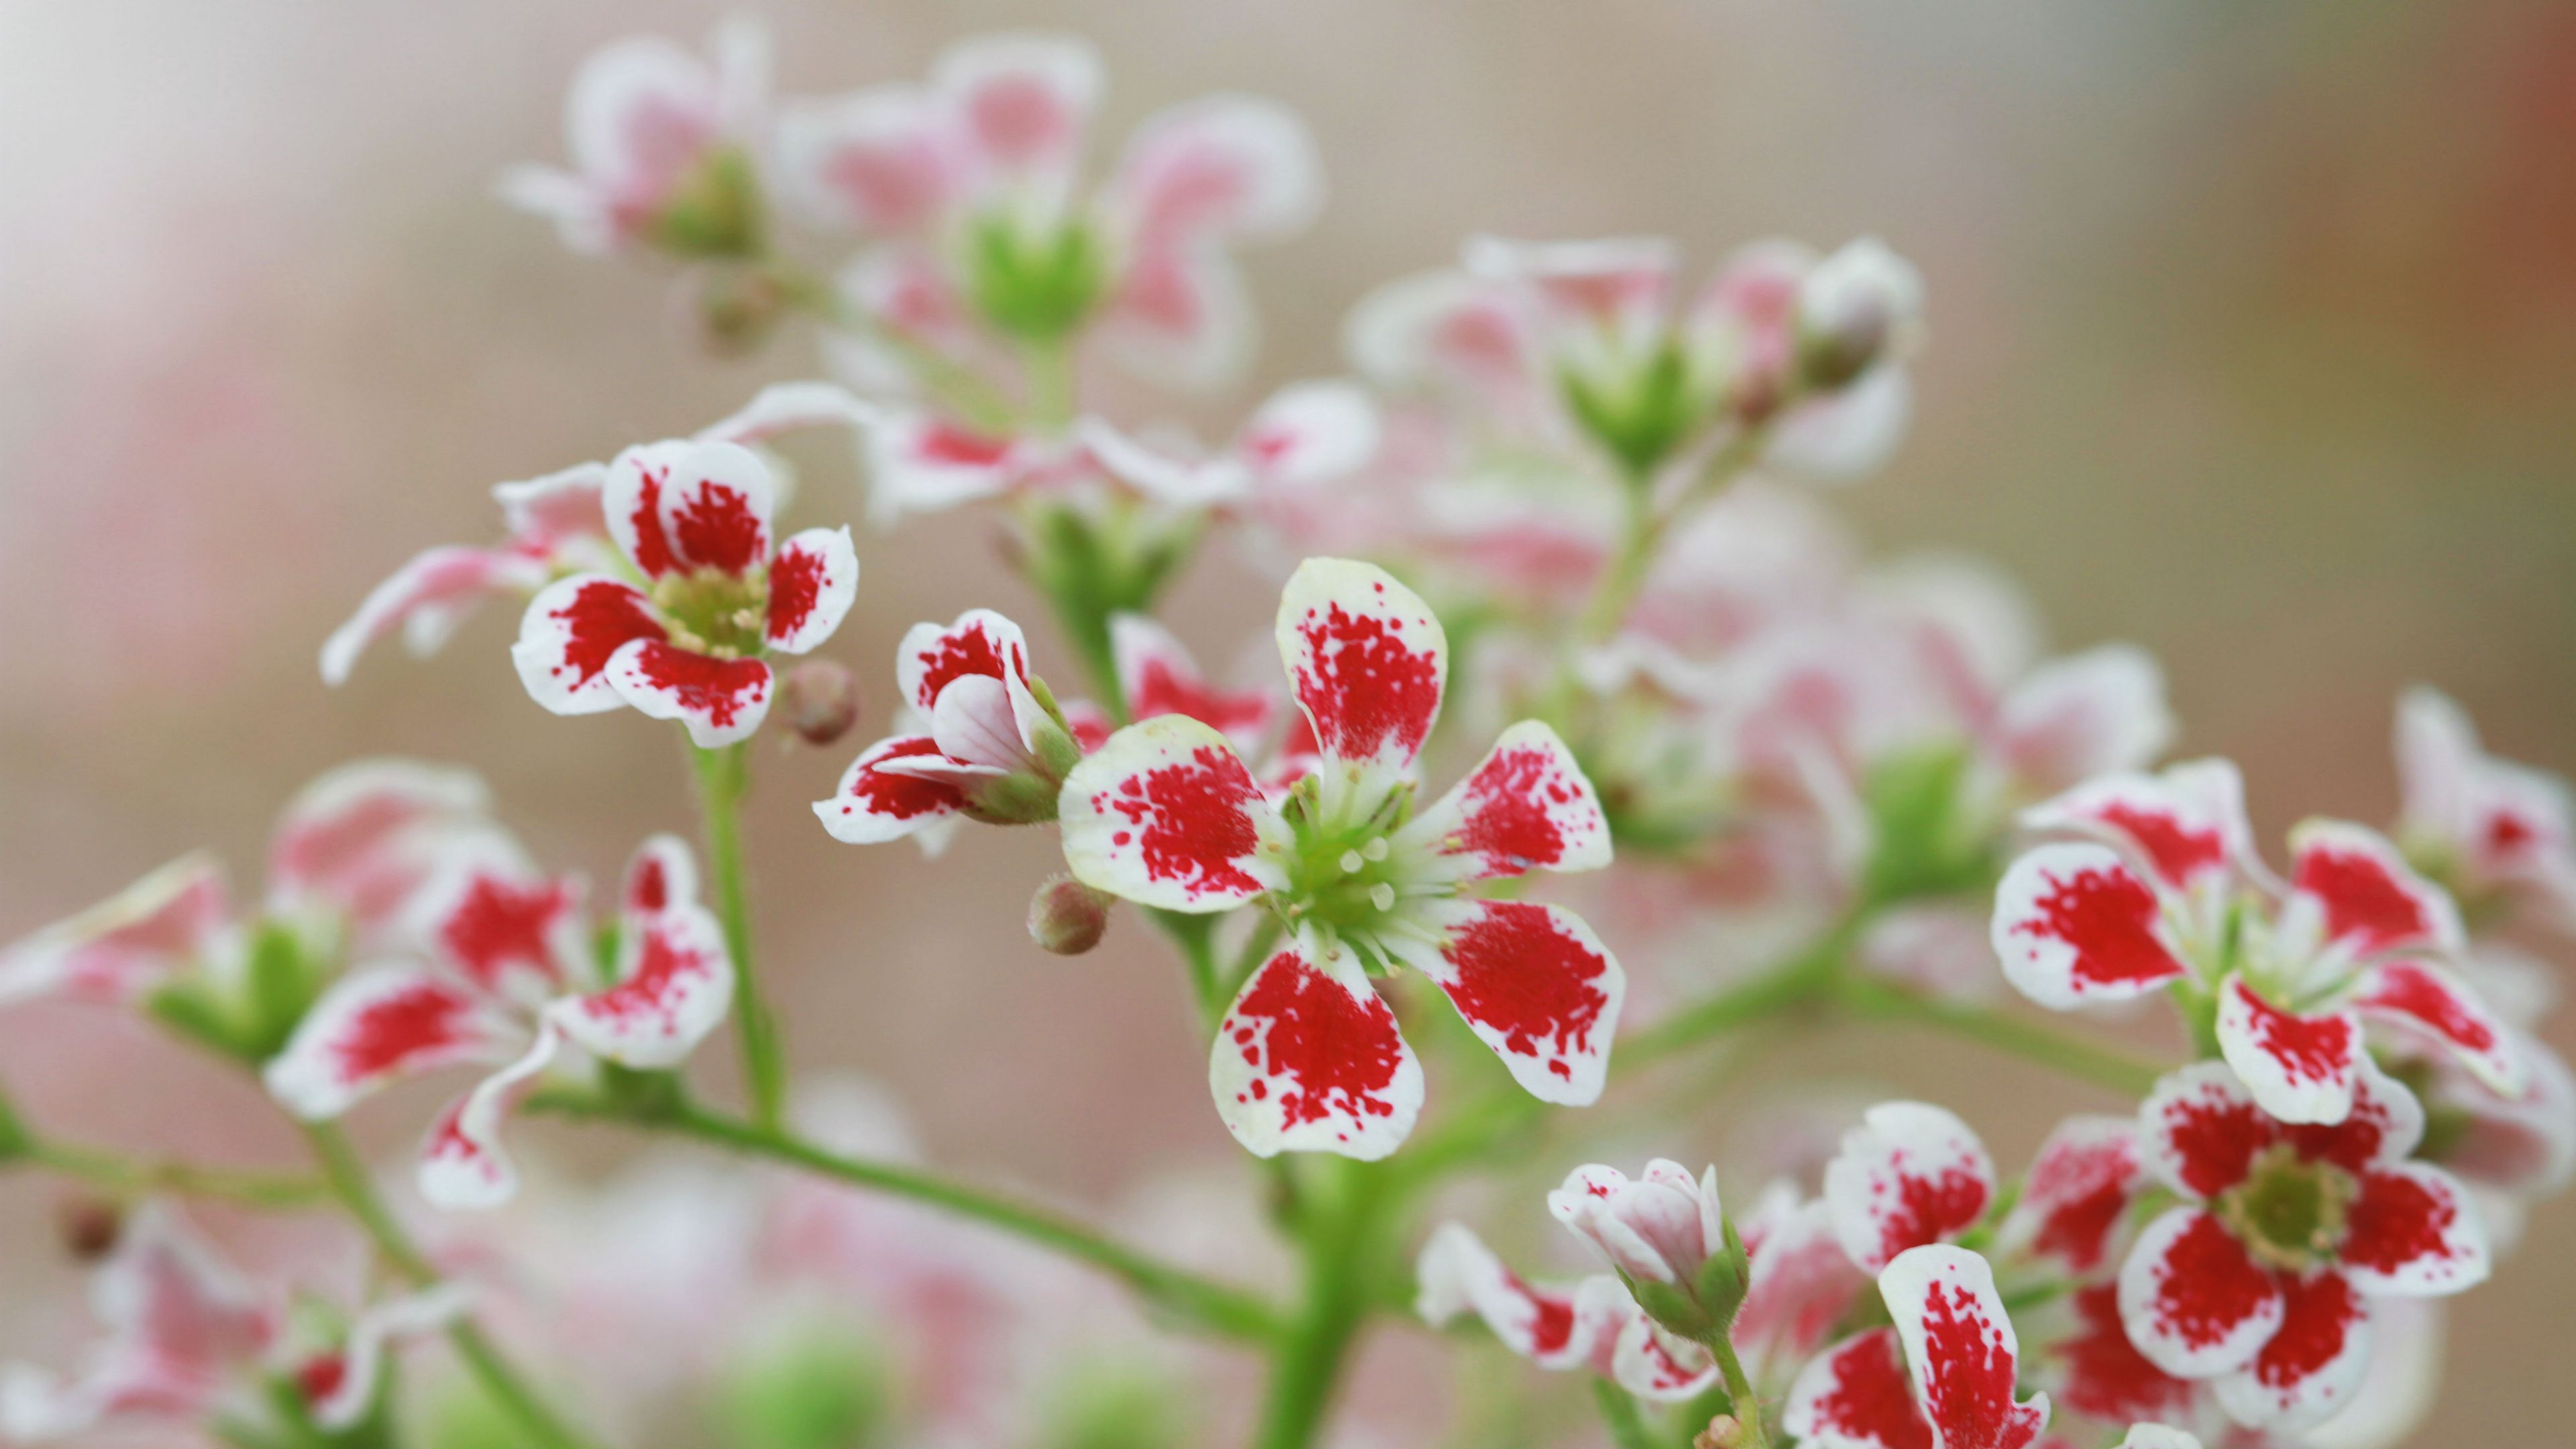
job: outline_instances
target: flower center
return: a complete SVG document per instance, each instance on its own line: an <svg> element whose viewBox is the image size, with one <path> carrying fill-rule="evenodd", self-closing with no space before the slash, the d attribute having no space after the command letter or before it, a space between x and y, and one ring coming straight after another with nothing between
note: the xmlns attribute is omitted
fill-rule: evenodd
<svg viewBox="0 0 2576 1449"><path fill-rule="evenodd" d="M1320 807L1320 795L1311 777L1291 799L1285 813L1294 833L1294 845L1288 863L1289 885L1280 895L1282 914L1291 925L1316 925L1330 936L1374 948L1377 937L1406 893L1403 865L1393 848L1391 833L1402 823L1410 792L1394 791L1362 818L1324 818L1335 813ZM1363 960L1374 966L1385 964L1368 960L1374 949L1362 951Z"/></svg>
<svg viewBox="0 0 2576 1449"><path fill-rule="evenodd" d="M2349 1209L2359 1190L2355 1177L2332 1165L2303 1160L2288 1143L2271 1146L2255 1158L2244 1181L2221 1198L2217 1206L2221 1217L2255 1260L2275 1269L2303 1271L2331 1261L2346 1232Z"/></svg>
<svg viewBox="0 0 2576 1449"><path fill-rule="evenodd" d="M739 576L707 565L688 573L667 575L654 583L649 597L669 627L673 643L690 651L726 659L758 656L763 651L768 595L766 568L755 566Z"/></svg>

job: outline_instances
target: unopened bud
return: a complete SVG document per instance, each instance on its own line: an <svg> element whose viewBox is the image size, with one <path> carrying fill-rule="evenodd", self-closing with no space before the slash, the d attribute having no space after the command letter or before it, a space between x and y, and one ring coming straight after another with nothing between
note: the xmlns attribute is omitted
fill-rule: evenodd
<svg viewBox="0 0 2576 1449"><path fill-rule="evenodd" d="M86 1263L102 1259L113 1251L122 1235L125 1215L116 1203L85 1192L74 1191L64 1195L57 1204L55 1216L57 1231L65 1251L75 1260Z"/></svg>
<svg viewBox="0 0 2576 1449"><path fill-rule="evenodd" d="M1028 922L1032 939L1043 949L1058 955L1080 955L1098 946L1106 932L1111 896L1079 882L1069 874L1059 873L1044 880L1031 900Z"/></svg>
<svg viewBox="0 0 2576 1449"><path fill-rule="evenodd" d="M1718 1414L1692 1440L1692 1449L1739 1449L1744 1439L1742 1424L1732 1414Z"/></svg>
<svg viewBox="0 0 2576 1449"><path fill-rule="evenodd" d="M841 664L827 659L810 659L788 671L782 683L779 704L792 731L808 743L818 746L830 745L850 732L859 718L860 704L857 685L851 672Z"/></svg>
<svg viewBox="0 0 2576 1449"><path fill-rule="evenodd" d="M692 325L698 342L719 356L742 356L760 348L787 313L790 300L786 289L771 272L757 269L723 267L707 269L690 299Z"/></svg>
<svg viewBox="0 0 2576 1449"><path fill-rule="evenodd" d="M1923 280L1913 266L1873 237L1850 243L1817 265L1802 282L1798 298L1799 354L1806 385L1817 392L1843 388L1884 359L1913 350L1921 330Z"/></svg>

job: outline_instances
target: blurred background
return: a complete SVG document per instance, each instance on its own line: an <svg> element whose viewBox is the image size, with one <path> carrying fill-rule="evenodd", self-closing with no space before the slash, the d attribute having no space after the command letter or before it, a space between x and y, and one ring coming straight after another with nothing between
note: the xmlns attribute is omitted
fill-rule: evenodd
<svg viewBox="0 0 2576 1449"><path fill-rule="evenodd" d="M1669 232L1701 269L1749 237L1883 235L1928 275L1933 325L1914 434L1888 471L1839 500L1875 544L1955 546L1990 556L2028 584L2064 645L2127 637L2163 657L2186 729L2181 749L2240 759L2266 833L2314 810L2379 821L2395 803L2386 737L2396 691L2420 679L2457 695L2500 753L2564 772L2576 755L2576 11L2557 0L2436 5L1867 3L1094 0L1064 5L775 2L781 88L808 94L915 75L945 41L1006 24L1080 29L1109 61L1104 138L1156 107L1217 87L1266 92L1303 111L1321 140L1332 197L1312 235L1247 257L1269 344L1256 382L1198 420L1215 427L1278 381L1336 371L1342 311L1376 281L1446 260L1471 229L1534 237ZM693 352L669 275L578 260L491 194L505 163L559 157L563 85L588 48L648 28L696 42L725 7L570 0L14 2L0 20L0 939L68 913L194 845L221 851L250 893L273 811L317 769L365 753L409 753L482 770L539 857L607 876L640 834L691 818L674 732L630 714L556 722L527 701L508 666L509 610L490 610L429 664L379 649L336 694L318 684L314 651L370 585L421 546L494 534L486 487L706 424L768 381L817 371L809 335L724 363ZM1021 911L1051 840L976 831L941 861L833 845L808 815L849 754L764 746L751 849L768 958L800 1064L858 1069L894 1089L943 1163L1109 1205L1148 1173L1231 1166L1175 975L1136 923L1077 961L1029 951ZM249 1157L290 1148L241 1087L97 1012L41 1006L0 1017L0 1069L33 1118L103 1140ZM2525 1250L2453 1315L2440 1443L2511 1442L2576 1407L2563 1367L2576 1203L2538 1211ZM885 661L904 626L980 604L1037 615L992 556L990 521L962 512L863 543L859 606L828 652L859 670L873 731L891 708ZM2015 1163L2074 1089L1930 1046L1854 1068L1848 1043L1818 1059L1956 1105ZM46 1349L73 1277L53 1253L44 1183L0 1178L0 1359ZM1204 655L1225 660L1270 609L1211 557L1171 609ZM801 522L857 516L857 477L844 447L800 439ZM391 1152L423 1117L389 1107L358 1125Z"/></svg>

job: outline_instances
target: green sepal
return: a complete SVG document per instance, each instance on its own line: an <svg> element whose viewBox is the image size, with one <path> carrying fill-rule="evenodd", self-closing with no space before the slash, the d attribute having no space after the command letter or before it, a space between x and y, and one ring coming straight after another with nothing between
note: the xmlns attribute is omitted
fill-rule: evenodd
<svg viewBox="0 0 2576 1449"><path fill-rule="evenodd" d="M1061 782L1025 770L976 784L966 791L966 814L983 823L1009 825L1044 823L1056 819Z"/></svg>
<svg viewBox="0 0 2576 1449"><path fill-rule="evenodd" d="M686 176L651 224L650 237L656 248L683 258L706 260L755 257L764 249L767 225L765 204L751 159L738 148L726 147L709 152Z"/></svg>
<svg viewBox="0 0 2576 1449"><path fill-rule="evenodd" d="M325 986L325 969L292 929L277 921L263 921L252 939L245 972L240 1055L262 1063L282 1050Z"/></svg>
<svg viewBox="0 0 2576 1449"><path fill-rule="evenodd" d="M1695 1274L1692 1287L1699 1306L1710 1322L1710 1337L1728 1332L1748 1290L1750 1275L1749 1257L1730 1219L1722 1220L1723 1250L1708 1257Z"/></svg>
<svg viewBox="0 0 2576 1449"><path fill-rule="evenodd" d="M1697 1342L1704 1341L1718 1328L1714 1318L1699 1305L1692 1290L1681 1285L1640 1279L1622 1271L1621 1276L1638 1305L1663 1328L1677 1336Z"/></svg>
<svg viewBox="0 0 2576 1449"><path fill-rule="evenodd" d="M1874 850L1867 867L1866 891L1876 900L1888 901L1966 892L1982 887L1991 869L1992 842L1982 839L1963 809L1962 790L1971 756L1963 746L1943 744L1899 752L1873 767L1865 783L1865 800L1875 831Z"/></svg>
<svg viewBox="0 0 2576 1449"><path fill-rule="evenodd" d="M1590 437L1617 461L1632 480L1646 480L1704 421L1710 400L1696 384L1688 360L1679 347L1668 342L1627 368L1607 375L1570 368L1561 373L1560 387L1572 414Z"/></svg>
<svg viewBox="0 0 2576 1449"><path fill-rule="evenodd" d="M974 222L967 237L967 290L979 313L999 332L1027 343L1044 344L1061 340L1079 327L1102 296L1107 279L1107 262L1099 239L1089 227L1078 222L1031 226L1006 215L988 215Z"/></svg>

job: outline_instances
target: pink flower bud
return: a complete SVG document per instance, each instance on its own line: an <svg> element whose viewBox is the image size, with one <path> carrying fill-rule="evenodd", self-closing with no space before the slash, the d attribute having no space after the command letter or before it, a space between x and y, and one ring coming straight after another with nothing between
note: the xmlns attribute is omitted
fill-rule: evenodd
<svg viewBox="0 0 2576 1449"><path fill-rule="evenodd" d="M1056 873L1041 884L1031 901L1028 921L1031 938L1043 949L1059 955L1080 955L1096 947L1105 934L1111 897L1080 882L1067 873Z"/></svg>
<svg viewBox="0 0 2576 1449"><path fill-rule="evenodd" d="M1575 1169L1547 1201L1552 1214L1599 1250L1611 1265L1632 1279L1664 1283L1688 1284L1707 1260L1725 1251L1721 1212L1713 1168L1697 1181L1678 1163L1656 1158L1635 1182L1613 1168L1592 1163Z"/></svg>
<svg viewBox="0 0 2576 1449"><path fill-rule="evenodd" d="M780 704L791 729L808 743L819 746L831 744L846 735L859 719L860 705L857 687L850 670L831 660L815 659L801 662L783 677Z"/></svg>

